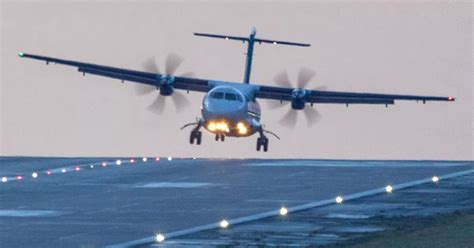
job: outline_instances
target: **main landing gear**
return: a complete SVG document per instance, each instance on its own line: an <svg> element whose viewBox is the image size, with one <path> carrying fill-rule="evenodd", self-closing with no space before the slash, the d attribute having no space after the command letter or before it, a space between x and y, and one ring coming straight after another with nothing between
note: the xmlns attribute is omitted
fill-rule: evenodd
<svg viewBox="0 0 474 248"><path fill-rule="evenodd" d="M268 151L268 146L269 142L268 138L264 135L263 129L259 130L260 136L257 140L256 149L258 151L260 151L263 146L263 151L266 152Z"/></svg>
<svg viewBox="0 0 474 248"><path fill-rule="evenodd" d="M194 130L194 128L192 132L191 130L190 139L190 144L194 144L195 139L196 140L196 144L199 145L201 144L202 136L202 132L198 130Z"/></svg>
<svg viewBox="0 0 474 248"><path fill-rule="evenodd" d="M202 122L200 121L196 123L186 124L189 125L196 125L196 127L194 127L190 134L190 144L194 144L195 140L197 145L200 145L202 140L202 132L200 131L199 130L202 125ZM186 127L186 125L182 128L182 129Z"/></svg>

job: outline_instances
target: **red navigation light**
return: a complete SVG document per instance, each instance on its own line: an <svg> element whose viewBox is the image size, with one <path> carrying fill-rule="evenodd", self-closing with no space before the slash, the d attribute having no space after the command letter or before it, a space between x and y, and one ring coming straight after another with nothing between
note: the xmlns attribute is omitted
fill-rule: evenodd
<svg viewBox="0 0 474 248"><path fill-rule="evenodd" d="M76 171L80 171L81 168L78 166L76 166L75 169Z"/></svg>
<svg viewBox="0 0 474 248"><path fill-rule="evenodd" d="M130 163L134 163L136 161L134 159L130 159Z"/></svg>
<svg viewBox="0 0 474 248"><path fill-rule="evenodd" d="M23 178L23 177L19 175L20 176L15 177L19 180L22 180Z"/></svg>
<svg viewBox="0 0 474 248"><path fill-rule="evenodd" d="M453 101L456 99L454 97L450 96L448 97L448 101Z"/></svg>
<svg viewBox="0 0 474 248"><path fill-rule="evenodd" d="M51 171L47 171L47 175L51 175L53 173Z"/></svg>
<svg viewBox="0 0 474 248"><path fill-rule="evenodd" d="M106 167L107 165L106 161L105 163L104 161L102 164L102 167Z"/></svg>
<svg viewBox="0 0 474 248"><path fill-rule="evenodd" d="M156 159L156 161L160 161L160 157L156 157L155 161Z"/></svg>

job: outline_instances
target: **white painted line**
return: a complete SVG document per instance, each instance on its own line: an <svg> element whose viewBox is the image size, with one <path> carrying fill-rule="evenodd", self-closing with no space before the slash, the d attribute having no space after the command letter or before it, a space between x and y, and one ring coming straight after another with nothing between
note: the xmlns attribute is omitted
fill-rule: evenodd
<svg viewBox="0 0 474 248"><path fill-rule="evenodd" d="M221 228L221 222L219 222L210 224L172 232L162 234L168 239L208 230L219 229ZM227 220L228 225L231 226L257 220L278 216L280 215L280 209L275 209L277 210ZM305 210L313 208L336 204L335 198L331 198L331 199L316 201L297 206L287 208L288 213ZM130 247L155 243L156 241L156 236L153 236L124 243L106 246L109 248ZM385 185L383 187L371 190L344 196L344 201L348 201L378 194L386 193ZM393 190L398 190L423 184L428 183L433 183L432 177L423 179L391 186ZM438 176L439 180L462 176L474 173L474 169Z"/></svg>

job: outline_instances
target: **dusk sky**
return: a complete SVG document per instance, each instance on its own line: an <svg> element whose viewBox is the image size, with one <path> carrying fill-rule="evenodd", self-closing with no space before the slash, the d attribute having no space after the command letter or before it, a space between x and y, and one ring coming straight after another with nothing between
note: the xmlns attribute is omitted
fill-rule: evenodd
<svg viewBox="0 0 474 248"><path fill-rule="evenodd" d="M233 158L297 158L473 160L473 99L472 2L424 2L414 1L386 2L340 1L334 2L278 1L78 1L71 3L51 1L1 1L1 26L0 155L51 156L167 156ZM456 96L456 102L430 102L426 104L400 101L390 107L363 105L315 105L322 115L322 120L309 129L302 113L294 130L277 123L288 109L269 109L265 101L261 99L263 124L281 137L280 141L270 137L269 153L255 152L256 135L249 138L228 138L224 143L214 141L214 135L204 131L202 146L189 145L189 130L179 130L182 125L194 121L199 116L202 93L191 93L187 96L192 105L178 114L169 98L163 115L152 114L147 109L157 95L137 96L133 82L122 84L117 80L78 73L75 68L18 58L17 53L22 52L139 70L144 60L154 55L162 68L167 54L176 53L186 58L178 72L194 71L197 78L242 82L243 78L246 45L239 42L193 37L192 32L203 32L247 36L254 25L257 29L257 37L311 43L311 47L256 45L251 82L274 86L273 77L285 68L294 80L300 67L312 68L317 74L309 88L325 85L331 91L342 91L445 96Z"/></svg>

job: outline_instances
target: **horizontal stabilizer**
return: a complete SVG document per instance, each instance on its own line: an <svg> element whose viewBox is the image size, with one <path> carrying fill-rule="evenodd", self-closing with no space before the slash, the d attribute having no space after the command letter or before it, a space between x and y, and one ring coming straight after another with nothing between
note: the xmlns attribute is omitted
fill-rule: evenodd
<svg viewBox="0 0 474 248"><path fill-rule="evenodd" d="M245 41L249 42L249 37L230 36L224 35L213 34L203 33L194 33L195 36L199 36L213 38L217 38L229 40L236 40L245 42ZM259 44L264 43L274 44L285 45L300 46L309 47L310 45L311 44L304 43L290 42L286 41L282 41L266 39L255 38L253 41L259 43Z"/></svg>

